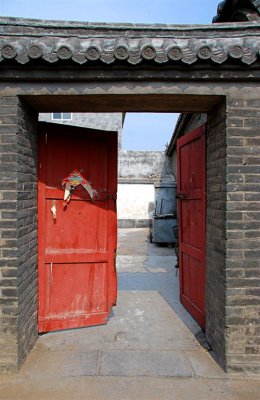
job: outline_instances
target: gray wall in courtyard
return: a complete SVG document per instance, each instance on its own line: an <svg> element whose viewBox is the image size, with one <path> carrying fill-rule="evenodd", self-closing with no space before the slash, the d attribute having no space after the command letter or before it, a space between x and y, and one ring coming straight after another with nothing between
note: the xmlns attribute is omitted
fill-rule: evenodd
<svg viewBox="0 0 260 400"><path fill-rule="evenodd" d="M143 180L152 182L162 179L170 178L172 176L170 160L166 157L164 152L160 151L121 151L119 155L119 175L120 181L127 180L125 181L134 180Z"/></svg>

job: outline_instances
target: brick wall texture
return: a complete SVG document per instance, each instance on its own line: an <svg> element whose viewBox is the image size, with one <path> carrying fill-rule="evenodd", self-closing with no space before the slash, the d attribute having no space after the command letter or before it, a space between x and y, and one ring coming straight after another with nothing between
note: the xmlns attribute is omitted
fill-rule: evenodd
<svg viewBox="0 0 260 400"><path fill-rule="evenodd" d="M215 356L223 367L225 366L225 267L226 253L225 224L226 202L226 119L225 104L223 103L214 109L208 116L206 145L207 149L206 166L206 179L207 197L206 220L206 336L214 351Z"/></svg>
<svg viewBox="0 0 260 400"><path fill-rule="evenodd" d="M259 317L260 309L260 206L260 97L255 88L249 98L227 98L227 127L226 134L227 152L226 156L227 164L227 171L226 240L226 269L225 273L226 283L226 305L225 309L226 339L225 343L226 349L226 363L228 371L235 371L260 372L260 322Z"/></svg>
<svg viewBox="0 0 260 400"><path fill-rule="evenodd" d="M206 331L208 340L211 344L218 359L228 372L237 372L260 373L260 328L259 324L260 302L260 245L259 241L260 235L260 130L260 99L232 98L227 97L226 110L223 104L210 114L208 120L207 149L207 286L206 298L207 310L207 327Z"/></svg>
<svg viewBox="0 0 260 400"><path fill-rule="evenodd" d="M16 97L2 97L0 101L0 172L1 182L0 205L1 218L0 223L1 258L0 263L0 277L1 281L0 298L1 305L0 356L0 370L5 371L9 370L15 371L19 366L37 338L37 134L37 115L30 110Z"/></svg>

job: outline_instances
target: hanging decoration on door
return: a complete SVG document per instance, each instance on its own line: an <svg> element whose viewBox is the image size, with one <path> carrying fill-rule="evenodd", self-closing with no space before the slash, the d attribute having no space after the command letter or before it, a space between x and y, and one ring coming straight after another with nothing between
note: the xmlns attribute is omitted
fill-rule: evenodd
<svg viewBox="0 0 260 400"><path fill-rule="evenodd" d="M73 193L76 188L80 185L88 192L92 201L97 198L98 194L96 190L91 186L90 182L85 179L78 170L75 170L62 180L62 186L65 192L64 193L64 206L65 208L70 201Z"/></svg>

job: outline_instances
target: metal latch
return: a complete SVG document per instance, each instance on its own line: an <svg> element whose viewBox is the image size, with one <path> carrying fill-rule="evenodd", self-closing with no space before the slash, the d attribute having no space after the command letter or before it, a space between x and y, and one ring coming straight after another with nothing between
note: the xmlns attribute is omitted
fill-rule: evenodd
<svg viewBox="0 0 260 400"><path fill-rule="evenodd" d="M187 199L187 195L183 192L181 192L176 195L176 199L182 200Z"/></svg>

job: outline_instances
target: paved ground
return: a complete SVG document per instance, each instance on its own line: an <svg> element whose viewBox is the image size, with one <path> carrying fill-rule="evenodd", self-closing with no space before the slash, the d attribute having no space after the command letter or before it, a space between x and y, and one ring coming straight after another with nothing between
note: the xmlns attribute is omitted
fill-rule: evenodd
<svg viewBox="0 0 260 400"><path fill-rule="evenodd" d="M199 327L178 302L178 278L175 274L175 259L173 249L149 244L147 240L147 229L126 229L119 232L119 240L117 264L119 280L119 293L118 304L110 317L108 325L46 334L40 337L18 375L1 377L1 400L38 399L42 400L75 399L100 400L124 400L129 399L170 400L220 400L259 400L260 384L256 378L247 376L225 374L215 362L207 350Z"/></svg>

